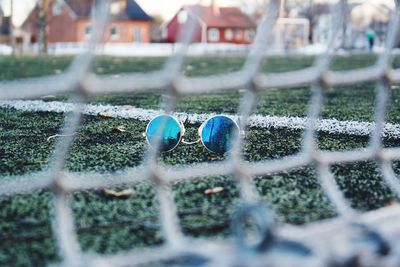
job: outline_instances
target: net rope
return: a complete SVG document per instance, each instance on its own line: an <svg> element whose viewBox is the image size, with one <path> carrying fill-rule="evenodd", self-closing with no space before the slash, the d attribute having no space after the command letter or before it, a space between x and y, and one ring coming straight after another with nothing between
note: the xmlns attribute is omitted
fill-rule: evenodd
<svg viewBox="0 0 400 267"><path fill-rule="evenodd" d="M400 147L384 148L382 138L385 131L385 121L390 95L390 84L400 82L400 70L392 68L392 50L396 44L400 21L400 13L397 4L388 35L386 47L372 67L343 71L330 70L336 39L342 23L343 0L333 6L334 22L334 32L325 52L316 58L312 66L304 69L280 73L264 73L260 70L280 5L279 1L272 0L267 7L267 13L258 28L254 43L241 70L226 74L203 77L186 77L181 72L188 46L195 31L195 19L190 19L182 34L178 52L169 58L161 70L142 74L132 73L118 76L97 76L91 72L95 48L100 42L108 20L109 1L96 1L93 14L94 30L86 52L76 57L65 74L12 81L0 82L0 100L28 99L51 94L69 93L74 104L73 112L68 114L56 146L49 168L37 173L12 177L0 182L0 196L28 193L40 189L50 189L54 194L53 232L56 239L62 266L134 266L156 262L191 258L183 265L226 266L349 266L353 263L369 266L398 266L400 262L400 243L396 237L400 232L396 220L400 215L400 208L395 206L364 214L360 214L352 208L337 184L330 166L370 160L377 163L382 177L396 195L400 197L400 183L390 163L400 159ZM64 170L65 161L84 112L88 96L112 93L155 92L169 95L164 102L164 113L173 113L177 102L181 96L232 91L245 88L238 114L240 129L246 129L251 121L251 115L257 103L257 93L265 91L310 86L312 94L308 115L303 125L304 134L300 152L294 155L272 160L249 162L242 157L243 135L238 135L232 150L223 162L208 162L168 167L158 162L158 149L149 149L142 165L111 173L72 173ZM82 251L78 241L70 199L71 193L84 190L97 189L149 181L154 184L159 205L159 218L165 243L158 247L131 251L109 256L89 254ZM172 182L218 175L232 175L237 180L243 205L232 220L232 228L237 230L234 238L213 240L193 239L185 236L181 229L171 187ZM271 212L259 204L259 197L252 177L286 171L310 165L315 167L320 185L339 216L334 220L296 227L287 225L276 227L271 221ZM369 81L377 81L375 116L369 146L365 148L337 152L318 149L316 134L325 91L331 86L355 84ZM253 219L260 229L259 240L252 245L247 242L244 224L247 219Z"/></svg>

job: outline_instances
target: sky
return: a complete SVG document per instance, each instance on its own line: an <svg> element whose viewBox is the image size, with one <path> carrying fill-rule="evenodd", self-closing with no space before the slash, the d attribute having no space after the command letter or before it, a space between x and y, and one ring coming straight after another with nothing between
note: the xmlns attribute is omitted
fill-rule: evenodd
<svg viewBox="0 0 400 267"><path fill-rule="evenodd" d="M139 5L148 13L151 15L161 15L165 20L169 20L177 11L182 5L187 4L193 4L201 2L203 4L209 4L211 0L136 0ZM19 26L24 20L31 9L34 5L37 0L14 0L14 22L16 26ZM244 3L248 4L249 2L257 0L217 0L218 5L222 6L233 5L240 5ZM0 0L0 3L6 15L10 13L9 5L11 0ZM374 3L381 2L386 2L393 3L394 0L349 0L358 2L373 1ZM312 0L315 2L332 2L338 0Z"/></svg>

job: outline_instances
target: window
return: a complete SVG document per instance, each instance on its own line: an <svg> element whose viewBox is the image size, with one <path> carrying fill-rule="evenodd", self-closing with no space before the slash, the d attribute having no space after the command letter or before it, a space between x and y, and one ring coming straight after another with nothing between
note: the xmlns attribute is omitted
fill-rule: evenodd
<svg viewBox="0 0 400 267"><path fill-rule="evenodd" d="M141 33L141 28L136 26L137 27L133 27L133 42L140 43L142 42Z"/></svg>
<svg viewBox="0 0 400 267"><path fill-rule="evenodd" d="M235 35L235 39L238 40L242 40L243 38L243 34L242 30L236 30Z"/></svg>
<svg viewBox="0 0 400 267"><path fill-rule="evenodd" d="M85 28L85 37L88 38L90 37L92 32L92 28L91 25L87 25Z"/></svg>
<svg viewBox="0 0 400 267"><path fill-rule="evenodd" d="M119 28L116 26L112 26L110 32L112 40L113 39L118 39L119 37Z"/></svg>
<svg viewBox="0 0 400 267"><path fill-rule="evenodd" d="M52 7L52 12L54 16L61 15L62 11L62 4L58 1L54 3Z"/></svg>
<svg viewBox="0 0 400 267"><path fill-rule="evenodd" d="M228 42L229 41L233 40L234 34L232 29L225 29L225 34L224 32L225 38Z"/></svg>
<svg viewBox="0 0 400 267"><path fill-rule="evenodd" d="M254 30L250 30L249 33L249 37L250 41L253 41L254 40L256 35L256 31Z"/></svg>
<svg viewBox="0 0 400 267"><path fill-rule="evenodd" d="M246 30L244 36L246 41L252 42L255 36L255 31L253 30Z"/></svg>
<svg viewBox="0 0 400 267"><path fill-rule="evenodd" d="M216 42L219 41L220 38L219 33L219 29L215 28L210 28L208 31L208 40L212 42Z"/></svg>

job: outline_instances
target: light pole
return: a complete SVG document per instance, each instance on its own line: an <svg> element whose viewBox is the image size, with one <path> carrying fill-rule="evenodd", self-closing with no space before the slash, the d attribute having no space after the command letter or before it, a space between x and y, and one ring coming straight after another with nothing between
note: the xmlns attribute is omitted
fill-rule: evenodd
<svg viewBox="0 0 400 267"><path fill-rule="evenodd" d="M286 2L285 0L281 0L280 3L279 18L283 18L285 14L286 8Z"/></svg>
<svg viewBox="0 0 400 267"><path fill-rule="evenodd" d="M47 26L47 22L48 18L47 17L49 13L49 0L40 0L39 3L38 25L39 29L39 53L42 54L47 54L48 50L48 45Z"/></svg>
<svg viewBox="0 0 400 267"><path fill-rule="evenodd" d="M308 39L309 37L309 42L310 44L313 43L314 36L314 15L313 4L313 0L309 0L309 9L308 16L310 28L309 29L309 34Z"/></svg>
<svg viewBox="0 0 400 267"><path fill-rule="evenodd" d="M347 43L346 42L347 25L348 15L348 11L347 0L341 0L342 12L343 19L342 22L342 39L341 48L346 48Z"/></svg>

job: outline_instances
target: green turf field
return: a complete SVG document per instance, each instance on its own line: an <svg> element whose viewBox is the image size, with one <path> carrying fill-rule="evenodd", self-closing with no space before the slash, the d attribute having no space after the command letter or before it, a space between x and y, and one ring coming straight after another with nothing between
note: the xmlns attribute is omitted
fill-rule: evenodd
<svg viewBox="0 0 400 267"><path fill-rule="evenodd" d="M81 245L85 250L105 253L109 253L161 243L157 213L157 204L150 184L139 184L132 187L136 193L125 199L107 196L101 191L92 191L77 193L73 196L73 208ZM56 249L50 226L52 194L45 190L29 194L0 198L0 266L42 266L57 259ZM83 172L87 171L108 172L138 165L143 158L146 147L142 134L147 123L133 120L84 116L84 122L78 132L66 166L69 170ZM50 136L58 133L64 118L61 114L41 112L32 113L0 108L0 181L8 176L23 174L41 170L47 167L55 141L45 141ZM176 201L184 232L192 236L212 236L229 234L230 216L239 202L237 187L232 177L210 177L190 182L181 181L173 185ZM274 208L279 221L300 224L331 217L335 215L319 186L312 166L290 172L255 178L255 182L264 202ZM360 163L333 167L335 177L354 207L361 210L369 210L384 206L395 199L383 182L371 161ZM346 87L331 88L327 93L322 117L344 120L372 121L374 108L374 82ZM251 128L246 136L245 157L251 161L276 158L296 153L300 148L301 132L292 130L263 129ZM19 58L6 58L0 58L0 79L6 80L60 73L66 69L72 58L67 57ZM310 88L300 88L293 90L273 91L261 94L256 111L257 114L284 116L305 116L310 95ZM225 94L204 95L180 99L177 107L178 111L207 113L212 112L237 113L241 92ZM99 74L130 72L144 72L161 68L165 59L161 58L98 58L94 70ZM206 75L239 70L244 58L194 58L187 61L186 75ZM169 165L219 160L224 158L210 153L198 144L191 146L180 145L177 149L162 156L162 160ZM90 98L90 102L117 105L131 105L142 108L159 108L162 99L160 95L143 93L139 94L98 96ZM319 134L320 149L341 150L368 146L368 138L358 136ZM282 58L277 57L267 61L264 70L278 72L303 68L311 65L313 59L308 57ZM332 69L353 69L373 64L374 57L365 55L334 59ZM399 91L394 89L388 120L393 123L400 123ZM219 186L225 189L217 194L205 195L204 190ZM386 146L396 146L400 140L385 140ZM123 124L128 132L116 132L112 129ZM188 134L194 136L199 124L188 128ZM67 101L68 97L63 95L53 99ZM399 65L400 60L396 60L394 65Z"/></svg>

